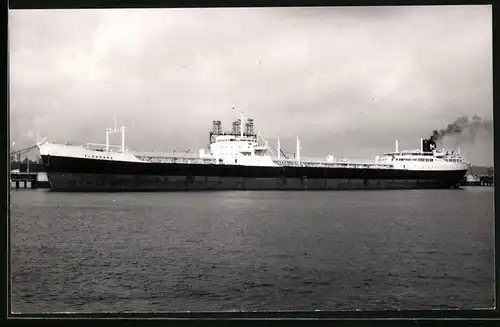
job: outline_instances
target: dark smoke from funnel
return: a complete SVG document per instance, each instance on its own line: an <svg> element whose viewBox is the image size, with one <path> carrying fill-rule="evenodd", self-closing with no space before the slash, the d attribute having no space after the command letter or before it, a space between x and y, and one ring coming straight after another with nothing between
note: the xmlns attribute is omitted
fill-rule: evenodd
<svg viewBox="0 0 500 327"><path fill-rule="evenodd" d="M464 116L459 118L454 122L448 125L446 129L436 130L434 130L430 138L430 139L434 141L438 141L444 137L444 136L456 134L461 134L465 126L466 127L468 123L468 116Z"/></svg>
<svg viewBox="0 0 500 327"><path fill-rule="evenodd" d="M488 132L489 136L493 138L493 120L485 120L480 117L476 114L474 114L471 121L465 116L459 118L453 123L448 125L446 129L434 130L430 138L432 140L436 142L440 140L446 136L462 136L466 130L469 134L468 141L473 144L478 130L484 129Z"/></svg>

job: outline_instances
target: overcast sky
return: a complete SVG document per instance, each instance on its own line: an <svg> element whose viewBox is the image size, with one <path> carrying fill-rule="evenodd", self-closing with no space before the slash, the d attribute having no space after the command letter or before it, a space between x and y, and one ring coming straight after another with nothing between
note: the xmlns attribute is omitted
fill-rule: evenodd
<svg viewBox="0 0 500 327"><path fill-rule="evenodd" d="M94 10L34 10L10 11L9 24L11 139L20 147L33 144L36 129L51 141L105 143L104 127L112 127L115 113L119 124L134 122L128 129L126 145L136 151L198 149L207 146L212 120L222 120L223 128L231 129L231 122L237 118L233 106L255 120L255 127L274 145L279 135L285 151L294 152L296 135L300 136L303 156L322 157L328 154L357 158L369 158L394 149L394 140L399 139L400 148L419 148L420 137L429 137L433 129L443 128L461 116L475 114L492 120L492 15L490 6L398 7L367 8L254 8ZM460 146L475 165L491 165L493 161L493 141L487 132L478 133L474 144L464 140ZM118 133L112 141L120 142Z"/></svg>

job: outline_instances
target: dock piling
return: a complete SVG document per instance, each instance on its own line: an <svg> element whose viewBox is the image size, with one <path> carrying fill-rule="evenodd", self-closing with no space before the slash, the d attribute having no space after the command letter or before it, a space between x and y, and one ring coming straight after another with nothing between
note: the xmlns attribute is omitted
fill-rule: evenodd
<svg viewBox="0 0 500 327"><path fill-rule="evenodd" d="M36 189L38 184L37 182L38 180L38 174L36 173L27 173L15 172L11 172L11 187L13 181L16 189L22 188L26 189L30 188L32 189Z"/></svg>

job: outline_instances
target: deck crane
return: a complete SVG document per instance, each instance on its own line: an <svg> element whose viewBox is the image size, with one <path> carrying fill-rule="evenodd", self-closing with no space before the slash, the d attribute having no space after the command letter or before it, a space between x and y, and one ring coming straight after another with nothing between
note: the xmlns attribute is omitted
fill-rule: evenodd
<svg viewBox="0 0 500 327"><path fill-rule="evenodd" d="M32 150L38 146L36 145L22 149L18 150L15 150L11 149L11 161L16 161L20 162L21 160L22 155L29 153Z"/></svg>
<svg viewBox="0 0 500 327"><path fill-rule="evenodd" d="M11 147L10 157L11 155L11 161L15 161L20 162L21 160L22 155L25 155L34 149L38 147L38 145L44 142L46 138L45 138L38 142L36 144L22 149L16 150L15 151L13 147ZM16 145L15 144L15 142L13 142L12 146Z"/></svg>

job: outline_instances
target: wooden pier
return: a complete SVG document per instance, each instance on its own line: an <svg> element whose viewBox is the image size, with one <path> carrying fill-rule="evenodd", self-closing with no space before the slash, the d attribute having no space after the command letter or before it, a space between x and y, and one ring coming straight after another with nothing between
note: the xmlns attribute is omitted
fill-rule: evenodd
<svg viewBox="0 0 500 327"><path fill-rule="evenodd" d="M40 181L38 177L39 175L38 173L18 172L10 172L11 189L13 182L16 189L22 188L26 189L31 188L31 189L44 188L50 188L50 183L47 181Z"/></svg>

